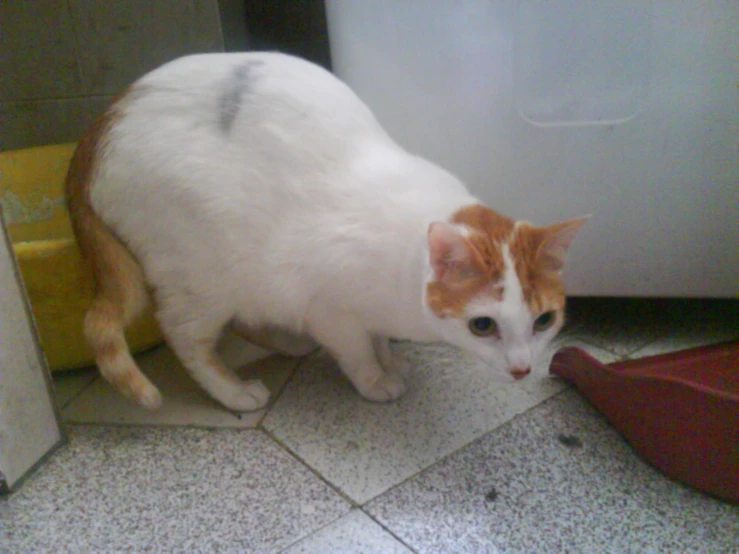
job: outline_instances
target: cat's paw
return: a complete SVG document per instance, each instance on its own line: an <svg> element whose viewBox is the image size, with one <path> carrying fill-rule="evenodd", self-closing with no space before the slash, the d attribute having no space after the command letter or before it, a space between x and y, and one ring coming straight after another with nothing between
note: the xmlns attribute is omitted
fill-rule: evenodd
<svg viewBox="0 0 739 554"><path fill-rule="evenodd" d="M270 395L269 389L259 380L253 380L241 384L232 391L228 398L220 399L222 403L229 409L236 412L247 412L257 410L263 408L268 402Z"/></svg>
<svg viewBox="0 0 739 554"><path fill-rule="evenodd" d="M396 373L385 373L381 378L376 381L373 385L366 387L359 391L362 396L366 399L375 402L388 402L396 400L403 396L406 391L406 384L402 376Z"/></svg>

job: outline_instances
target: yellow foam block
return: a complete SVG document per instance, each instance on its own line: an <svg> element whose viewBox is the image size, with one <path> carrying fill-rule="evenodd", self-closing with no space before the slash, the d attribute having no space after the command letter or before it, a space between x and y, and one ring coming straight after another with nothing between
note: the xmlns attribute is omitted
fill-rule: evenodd
<svg viewBox="0 0 739 554"><path fill-rule="evenodd" d="M61 144L0 153L0 204L31 304L43 348L52 371L88 366L94 363L92 353L84 339L82 329L84 315L93 297L93 282L89 270L83 262L72 232L70 219L64 203L63 186L65 176L75 145ZM162 339L159 329L150 312L129 328L127 335L132 351L140 351L160 343Z"/></svg>

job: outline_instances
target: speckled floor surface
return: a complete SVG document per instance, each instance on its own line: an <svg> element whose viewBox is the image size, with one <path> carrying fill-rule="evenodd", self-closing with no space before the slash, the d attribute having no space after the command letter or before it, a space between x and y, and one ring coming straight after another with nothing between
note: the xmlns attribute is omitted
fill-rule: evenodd
<svg viewBox="0 0 739 554"><path fill-rule="evenodd" d="M485 368L448 347L402 344L394 346L411 364L408 395L394 405L375 405L361 400L322 351L298 362L275 357L253 364L247 372L264 376L276 399L266 410L239 418L222 410L196 388L165 348L141 356L142 365L162 389L166 399L162 412L148 414L117 396L91 371L55 377L58 400L68 423L70 441L17 492L0 500L0 552L197 552L376 553L739 552L739 509L691 490L668 479L641 460L593 408L563 383L540 374L518 385L502 388L486 379ZM582 346L604 362L643 356L739 338L739 303L733 302L581 299L571 303L569 324L558 343Z"/></svg>

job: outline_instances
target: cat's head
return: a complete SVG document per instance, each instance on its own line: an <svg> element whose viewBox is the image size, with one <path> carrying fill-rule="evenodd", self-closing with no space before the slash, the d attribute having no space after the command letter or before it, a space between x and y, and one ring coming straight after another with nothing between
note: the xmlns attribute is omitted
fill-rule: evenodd
<svg viewBox="0 0 739 554"><path fill-rule="evenodd" d="M515 222L483 206L476 205L461 209L447 222L432 223L428 230L430 273L425 289L424 302L432 326L446 341L474 354L484 360L501 380L510 382L521 379L530 373L532 364L564 324L565 293L561 277L566 252L579 229L588 218L580 218L545 227L535 227L525 222Z"/></svg>

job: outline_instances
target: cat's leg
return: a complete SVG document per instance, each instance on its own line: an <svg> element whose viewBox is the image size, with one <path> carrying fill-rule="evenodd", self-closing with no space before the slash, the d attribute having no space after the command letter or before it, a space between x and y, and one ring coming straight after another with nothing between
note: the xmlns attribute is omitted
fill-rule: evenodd
<svg viewBox="0 0 739 554"><path fill-rule="evenodd" d="M348 316L340 316L325 314L318 316L314 314L309 318L308 325L311 335L328 349L337 360L341 369L362 396L370 401L383 402L395 400L401 397L407 389L404 380L399 374L385 372L378 361L372 337L355 318Z"/></svg>
<svg viewBox="0 0 739 554"><path fill-rule="evenodd" d="M393 354L390 348L389 341L387 337L375 335L373 338L373 344L378 360L387 372L403 374L408 368L408 364L404 360Z"/></svg>
<svg viewBox="0 0 739 554"><path fill-rule="evenodd" d="M307 335L297 335L277 328L269 327L253 328L238 320L239 319L233 319L230 326L232 330L246 340L256 345L289 357L303 357L315 351L320 346L314 339Z"/></svg>
<svg viewBox="0 0 739 554"><path fill-rule="evenodd" d="M267 404L270 393L260 380L242 381L236 373L225 365L216 353L215 347L224 326L228 318L219 317L205 309L199 311L190 298L185 302L176 302L170 296L166 303L159 302L160 309L157 314L162 331L168 343L195 381L215 399L229 409L239 412L252 411L263 407Z"/></svg>

